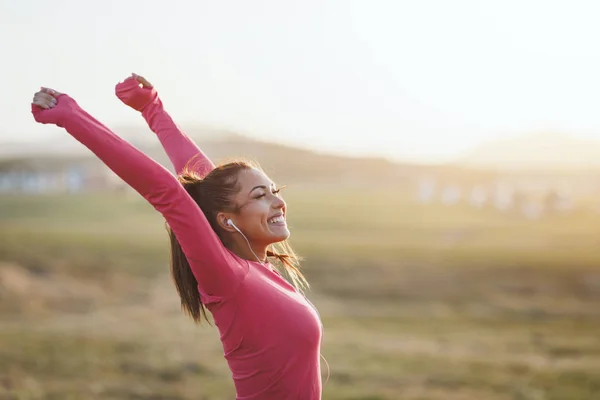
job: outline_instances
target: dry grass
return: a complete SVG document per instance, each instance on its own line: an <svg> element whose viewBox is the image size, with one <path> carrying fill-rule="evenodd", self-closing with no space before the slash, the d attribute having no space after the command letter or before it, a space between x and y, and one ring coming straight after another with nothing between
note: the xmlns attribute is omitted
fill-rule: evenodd
<svg viewBox="0 0 600 400"><path fill-rule="evenodd" d="M301 188L287 192L294 246L306 257L305 270L313 286L310 296L322 313L326 329L323 350L332 372L323 399L496 400L600 399L600 252L596 242L600 236L600 216L583 212L567 217L556 216L532 222L490 211L415 205L405 193ZM135 198L106 194L86 196L2 197L0 205L0 399L233 399L233 388L214 327L196 327L180 313L176 294L167 275L167 243L163 223L150 207Z"/></svg>

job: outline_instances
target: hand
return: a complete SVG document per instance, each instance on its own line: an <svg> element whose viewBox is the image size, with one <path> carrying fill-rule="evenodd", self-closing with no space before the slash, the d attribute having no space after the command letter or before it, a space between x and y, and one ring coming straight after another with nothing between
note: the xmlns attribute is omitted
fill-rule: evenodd
<svg viewBox="0 0 600 400"><path fill-rule="evenodd" d="M134 73L122 82L118 83L115 88L115 94L123 103L136 110L141 112L147 106L158 98L158 94L150 82L149 82L143 77Z"/></svg>
<svg viewBox="0 0 600 400"><path fill-rule="evenodd" d="M37 122L44 124L53 124L61 126L61 120L64 115L72 110L74 105L76 106L75 101L67 95L52 89L42 87L39 91L35 93L31 105L32 114Z"/></svg>

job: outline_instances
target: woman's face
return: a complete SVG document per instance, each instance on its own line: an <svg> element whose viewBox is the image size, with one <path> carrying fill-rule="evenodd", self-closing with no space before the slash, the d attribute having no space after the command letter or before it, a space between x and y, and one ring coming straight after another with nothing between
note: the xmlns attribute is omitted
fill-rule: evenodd
<svg viewBox="0 0 600 400"><path fill-rule="evenodd" d="M239 213L232 214L230 218L252 244L267 246L287 239L290 235L286 222L286 205L274 183L261 171L257 169L248 169L240 172L238 176L238 184L240 189L233 200L240 208Z"/></svg>

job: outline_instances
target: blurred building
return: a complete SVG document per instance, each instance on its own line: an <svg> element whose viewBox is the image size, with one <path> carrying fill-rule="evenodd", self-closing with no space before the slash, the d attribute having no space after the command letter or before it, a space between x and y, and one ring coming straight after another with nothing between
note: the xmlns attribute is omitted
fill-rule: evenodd
<svg viewBox="0 0 600 400"><path fill-rule="evenodd" d="M65 164L59 163L52 164L44 163L37 164L30 162L26 163L16 162L3 166L0 170L0 193L44 194L51 193L70 193L94 191L114 190L122 187L123 183L113 172L104 166L91 163L69 163Z"/></svg>

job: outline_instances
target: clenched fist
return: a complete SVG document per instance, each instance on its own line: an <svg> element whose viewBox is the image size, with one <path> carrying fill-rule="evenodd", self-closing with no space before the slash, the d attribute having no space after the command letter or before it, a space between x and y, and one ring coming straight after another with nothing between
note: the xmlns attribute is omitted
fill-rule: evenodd
<svg viewBox="0 0 600 400"><path fill-rule="evenodd" d="M62 121L64 116L74 111L78 106L74 99L65 94L56 91L52 89L42 87L39 91L35 93L31 105L32 113L36 122L44 124L54 124L62 127Z"/></svg>
<svg viewBox="0 0 600 400"><path fill-rule="evenodd" d="M147 106L157 99L158 95L157 91L154 88L146 79L136 74L132 74L131 76L116 85L115 90L115 94L123 103L136 110L141 112Z"/></svg>

